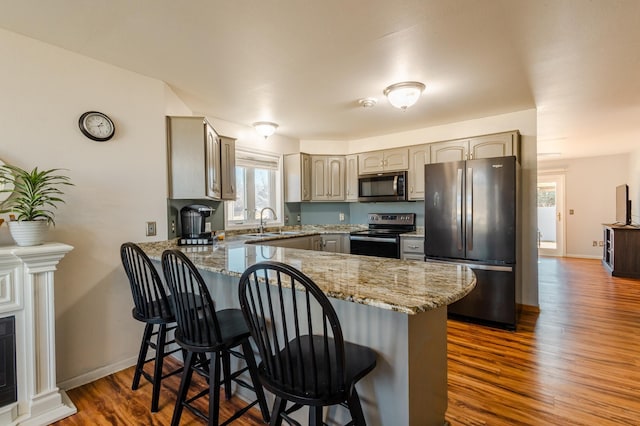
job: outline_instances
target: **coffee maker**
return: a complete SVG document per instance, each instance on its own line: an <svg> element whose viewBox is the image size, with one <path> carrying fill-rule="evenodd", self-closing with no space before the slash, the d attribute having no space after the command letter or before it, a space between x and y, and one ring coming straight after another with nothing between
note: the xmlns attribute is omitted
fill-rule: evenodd
<svg viewBox="0 0 640 426"><path fill-rule="evenodd" d="M213 240L211 236L211 232L205 232L205 218L210 216L214 209L208 206L194 204L183 207L180 211L180 222L181 236L177 243L180 245L187 245L210 244Z"/></svg>

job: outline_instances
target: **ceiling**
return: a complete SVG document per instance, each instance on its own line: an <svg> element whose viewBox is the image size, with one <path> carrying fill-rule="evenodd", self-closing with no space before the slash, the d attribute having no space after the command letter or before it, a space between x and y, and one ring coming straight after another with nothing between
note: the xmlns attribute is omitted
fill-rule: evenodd
<svg viewBox="0 0 640 426"><path fill-rule="evenodd" d="M91 0L0 0L0 27L166 82L194 112L246 125L263 120L279 122L278 133L299 139L344 140L391 133L533 108L538 108L538 148L540 159L604 155L629 152L640 145L640 0L321 0L189 0ZM404 112L391 107L381 92L388 84L414 79L428 86L418 103ZM369 110L358 106L358 98L375 97L379 103Z"/></svg>

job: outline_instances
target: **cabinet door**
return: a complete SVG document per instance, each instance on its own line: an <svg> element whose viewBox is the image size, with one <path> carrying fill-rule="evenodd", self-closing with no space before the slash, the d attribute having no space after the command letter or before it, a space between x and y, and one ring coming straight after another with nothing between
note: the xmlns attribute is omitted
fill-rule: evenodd
<svg viewBox="0 0 640 426"><path fill-rule="evenodd" d="M311 198L315 201L324 201L328 199L329 190L327 187L327 183L328 179L326 175L327 170L326 167L326 157L322 156L311 156L312 180L312 191Z"/></svg>
<svg viewBox="0 0 640 426"><path fill-rule="evenodd" d="M326 162L326 169L325 175L327 179L326 187L329 191L327 199L334 201L341 201L345 199L345 157L329 157Z"/></svg>
<svg viewBox="0 0 640 426"><path fill-rule="evenodd" d="M384 162L383 151L372 151L374 152L369 152L358 154L359 173L362 174L379 172L383 171Z"/></svg>
<svg viewBox="0 0 640 426"><path fill-rule="evenodd" d="M320 236L312 236L311 239L312 250L318 251L322 251L322 237Z"/></svg>
<svg viewBox="0 0 640 426"><path fill-rule="evenodd" d="M218 136L214 130L209 124L205 122L206 138L206 172L207 180L206 195L211 198L217 199L221 199L221 187L220 183L221 179L220 160L220 141Z"/></svg>
<svg viewBox="0 0 640 426"><path fill-rule="evenodd" d="M345 201L358 201L358 155L349 155L345 157L346 163L346 176L345 180L346 182Z"/></svg>
<svg viewBox="0 0 640 426"><path fill-rule="evenodd" d="M431 163L440 163L452 161L463 161L467 159L468 140L456 140L452 141L447 141L430 144L430 157Z"/></svg>
<svg viewBox="0 0 640 426"><path fill-rule="evenodd" d="M333 235L332 233L328 235L322 235L322 250L327 252L338 253L343 253L342 244L342 235L338 234Z"/></svg>
<svg viewBox="0 0 640 426"><path fill-rule="evenodd" d="M420 200L424 199L424 166L430 163L430 145L423 145L410 147L409 154L408 187L408 200Z"/></svg>
<svg viewBox="0 0 640 426"><path fill-rule="evenodd" d="M221 160L220 166L221 172L221 198L224 200L236 200L236 195L235 188L236 184L235 167L235 139L222 136L220 138Z"/></svg>
<svg viewBox="0 0 640 426"><path fill-rule="evenodd" d="M301 162L301 201L310 201L312 198L312 171L311 156L303 153L300 160Z"/></svg>
<svg viewBox="0 0 640 426"><path fill-rule="evenodd" d="M514 140L516 136L516 132L512 132L508 133L504 133L479 137L470 139L469 142L470 159L476 159L501 157L514 155Z"/></svg>
<svg viewBox="0 0 640 426"><path fill-rule="evenodd" d="M398 171L407 170L409 167L409 163L408 150L405 148L401 148L397 149L388 150L384 151L384 171Z"/></svg>
<svg viewBox="0 0 640 426"><path fill-rule="evenodd" d="M207 128L202 117L166 117L167 138L169 198L178 199L197 199L207 196L206 186L207 181L206 166L207 160L205 156L206 148L206 136Z"/></svg>

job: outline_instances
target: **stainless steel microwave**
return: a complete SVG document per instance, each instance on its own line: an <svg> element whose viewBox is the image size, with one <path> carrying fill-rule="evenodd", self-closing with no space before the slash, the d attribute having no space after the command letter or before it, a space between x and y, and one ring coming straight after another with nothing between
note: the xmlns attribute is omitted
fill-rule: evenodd
<svg viewBox="0 0 640 426"><path fill-rule="evenodd" d="M407 201L407 196L406 187L407 175L406 171L384 173L365 175L360 175L358 179L358 200L362 202L370 202Z"/></svg>

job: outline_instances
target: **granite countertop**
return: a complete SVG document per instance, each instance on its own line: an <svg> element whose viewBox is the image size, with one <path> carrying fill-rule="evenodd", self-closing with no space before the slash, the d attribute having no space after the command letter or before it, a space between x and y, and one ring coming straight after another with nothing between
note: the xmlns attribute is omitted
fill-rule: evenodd
<svg viewBox="0 0 640 426"><path fill-rule="evenodd" d="M475 275L468 267L461 265L411 261L287 248L262 245L254 239L248 245L245 238L231 236L214 246L177 246L176 240L138 244L152 260L160 261L163 250L177 248L186 253L195 265L200 269L239 278L248 266L261 261L270 260L285 263L295 267L311 278L329 297L409 314L416 314L453 303L469 293L475 286Z"/></svg>

